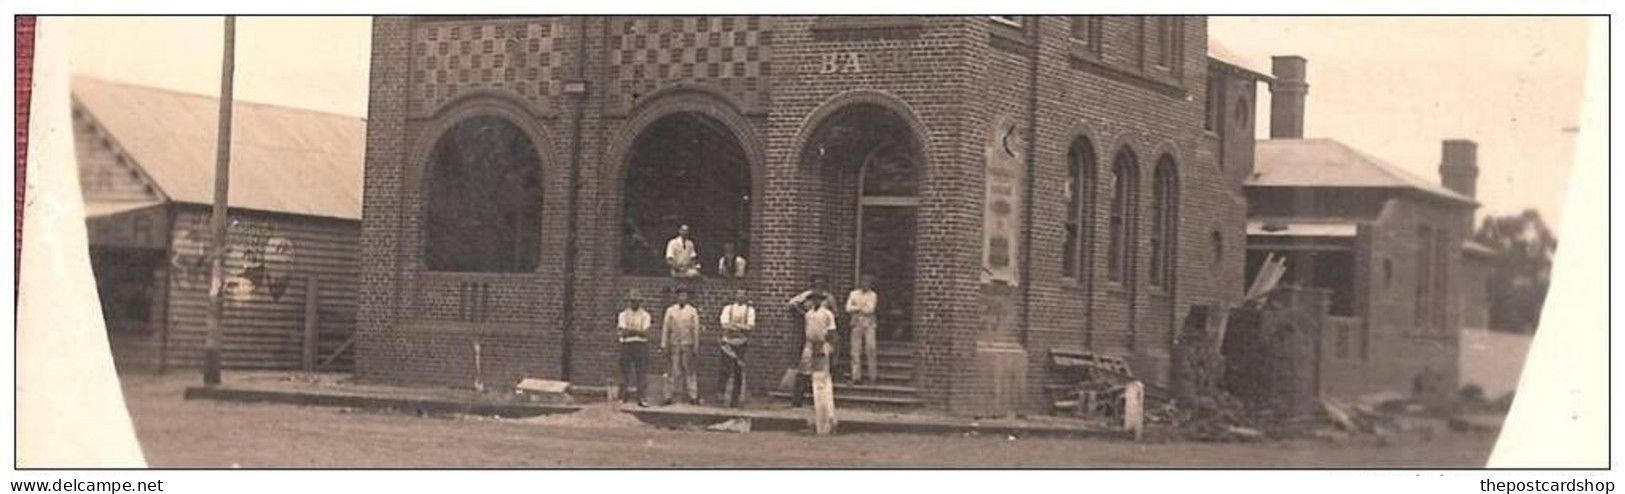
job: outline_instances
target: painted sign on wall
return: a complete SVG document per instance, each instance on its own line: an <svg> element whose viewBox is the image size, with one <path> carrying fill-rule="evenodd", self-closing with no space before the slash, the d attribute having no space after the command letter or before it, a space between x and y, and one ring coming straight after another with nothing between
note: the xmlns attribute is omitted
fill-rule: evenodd
<svg viewBox="0 0 1625 494"><path fill-rule="evenodd" d="M1020 284L1018 265L1019 240L1022 227L1020 214L1025 144L1016 120L1008 115L998 115L992 121L987 135L985 180L984 227L983 283Z"/></svg>
<svg viewBox="0 0 1625 494"><path fill-rule="evenodd" d="M228 300L247 301L259 296L279 302L289 285L292 265L295 258L295 245L291 240L279 234L274 226L232 218L229 228L226 250L226 275L221 288ZM171 261L172 277L181 287L188 289L208 289L210 285L209 231L183 228L176 233Z"/></svg>

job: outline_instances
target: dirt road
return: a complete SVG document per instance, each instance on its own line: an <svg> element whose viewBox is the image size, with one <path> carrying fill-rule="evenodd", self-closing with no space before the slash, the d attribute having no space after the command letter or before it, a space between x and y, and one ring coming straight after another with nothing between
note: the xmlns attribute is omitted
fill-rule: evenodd
<svg viewBox="0 0 1625 494"><path fill-rule="evenodd" d="M427 417L344 409L181 400L182 391L196 376L179 374L158 378L135 376L124 379L126 399L149 464L162 467L701 467L1381 467L1481 467L1493 446L1494 436L1441 431L1432 441L1408 440L1388 444L1336 444L1320 441L1256 444L1143 444L1109 441L883 434L863 434L822 437L790 433L762 432L745 434L655 429L609 409L590 409L571 416L518 420L465 417Z"/></svg>

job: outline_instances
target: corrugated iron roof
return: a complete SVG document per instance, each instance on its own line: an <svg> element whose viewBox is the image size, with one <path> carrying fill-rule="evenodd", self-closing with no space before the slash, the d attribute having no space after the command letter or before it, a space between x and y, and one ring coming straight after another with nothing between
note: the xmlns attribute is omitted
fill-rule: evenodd
<svg viewBox="0 0 1625 494"><path fill-rule="evenodd" d="M95 218L111 216L155 206L163 203L159 201L87 201L84 206L86 218Z"/></svg>
<svg viewBox="0 0 1625 494"><path fill-rule="evenodd" d="M233 108L232 151L229 199L230 207L349 219L360 219L366 123L360 118L237 100ZM218 98L76 76L73 81L72 96L77 105L117 143L172 201L211 205L213 198L213 171L215 164Z"/></svg>
<svg viewBox="0 0 1625 494"><path fill-rule="evenodd" d="M1436 183L1423 179L1333 139L1315 138L1311 139L1270 139L1257 141L1254 172L1245 185L1264 187L1365 187L1414 189L1442 199L1469 204L1477 204L1474 200L1450 190Z"/></svg>

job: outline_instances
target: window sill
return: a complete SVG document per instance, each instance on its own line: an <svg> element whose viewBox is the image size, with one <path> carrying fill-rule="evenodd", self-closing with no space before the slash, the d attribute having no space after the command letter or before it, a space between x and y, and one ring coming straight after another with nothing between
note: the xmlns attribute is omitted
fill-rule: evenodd
<svg viewBox="0 0 1625 494"><path fill-rule="evenodd" d="M1069 56L1072 66L1077 69L1095 73L1104 77L1130 84L1138 85L1166 95L1173 98L1184 99L1189 97L1189 93L1179 80L1160 76L1141 71L1130 70L1113 65L1102 60L1098 57L1088 53L1080 53L1078 45L1074 44Z"/></svg>
<svg viewBox="0 0 1625 494"><path fill-rule="evenodd" d="M987 22L991 25L989 31L990 35L989 42L993 47L1024 55L1030 55L1033 44L1029 33L1025 27L1011 24L1004 21L989 18Z"/></svg>

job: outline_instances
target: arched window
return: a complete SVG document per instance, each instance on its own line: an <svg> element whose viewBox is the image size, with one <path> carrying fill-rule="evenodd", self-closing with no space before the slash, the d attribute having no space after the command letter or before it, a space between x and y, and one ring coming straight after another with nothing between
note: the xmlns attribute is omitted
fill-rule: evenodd
<svg viewBox="0 0 1625 494"><path fill-rule="evenodd" d="M1172 287L1176 246L1178 216L1177 205L1177 167L1172 157L1164 154L1159 160L1153 176L1152 232L1150 240L1151 251L1149 281L1152 286L1165 287Z"/></svg>
<svg viewBox="0 0 1625 494"><path fill-rule="evenodd" d="M1085 138L1079 138L1073 142L1068 152L1068 165L1069 173L1064 192L1067 209L1062 250L1062 272L1065 277L1078 278L1087 262L1086 257L1090 250L1085 238L1089 227L1084 223L1085 208L1092 203L1090 199L1092 195L1094 170L1094 150L1091 142Z"/></svg>
<svg viewBox="0 0 1625 494"><path fill-rule="evenodd" d="M1112 196L1109 219L1108 270L1108 279L1115 282L1127 282L1130 262L1133 257L1133 232L1137 217L1136 213L1137 195L1137 179L1138 169L1136 159L1132 151L1125 148L1117 153L1113 161Z"/></svg>
<svg viewBox="0 0 1625 494"><path fill-rule="evenodd" d="M541 163L535 146L524 132L506 119L494 116L474 116L461 121L440 137L432 151L427 167L425 222L425 267L434 271L479 272L525 272L535 270L538 265L542 200Z"/></svg>
<svg viewBox="0 0 1625 494"><path fill-rule="evenodd" d="M626 169L623 203L623 246L621 265L623 274L646 276L669 276L670 270L665 261L665 246L682 225L688 225L700 273L714 276L726 248L731 244L735 255L749 259L749 234L751 181L748 160L738 138L725 124L711 117L691 112L679 112L660 118L643 129L634 142Z"/></svg>

